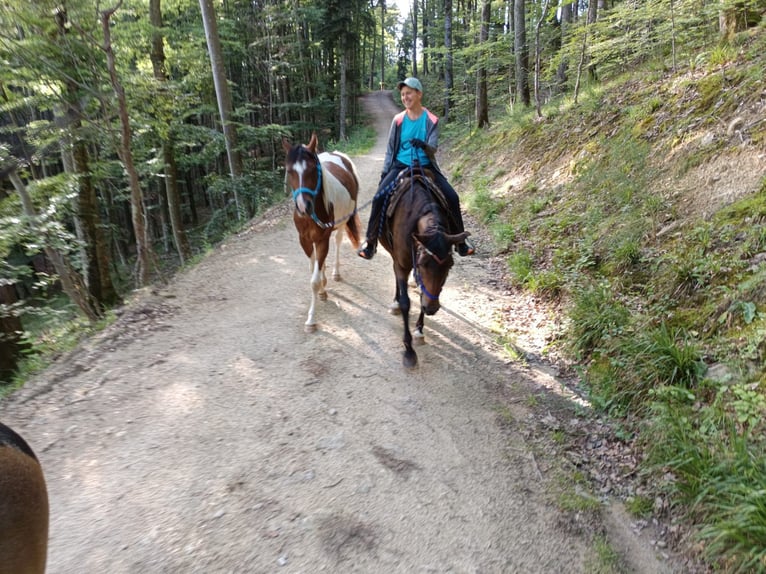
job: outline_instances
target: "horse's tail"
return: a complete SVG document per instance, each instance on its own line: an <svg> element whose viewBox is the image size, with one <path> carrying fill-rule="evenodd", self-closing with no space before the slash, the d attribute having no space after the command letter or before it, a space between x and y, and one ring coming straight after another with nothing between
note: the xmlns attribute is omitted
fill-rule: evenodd
<svg viewBox="0 0 766 574"><path fill-rule="evenodd" d="M356 191L352 199L354 212L352 216L347 219L345 227L347 235L355 251L358 249L361 243L361 233L362 225L358 214L356 210L358 203L358 195L360 188L360 178L356 167L353 161L347 154L337 151L332 152L341 158L353 177Z"/></svg>
<svg viewBox="0 0 766 574"><path fill-rule="evenodd" d="M0 572L26 573L44 574L47 556L49 509L46 485L41 467L34 453L23 438L8 427L0 423L0 494L0 566Z"/></svg>
<svg viewBox="0 0 766 574"><path fill-rule="evenodd" d="M345 226L347 235L355 251L359 248L360 244L361 223L358 212L354 211L353 215L348 219Z"/></svg>

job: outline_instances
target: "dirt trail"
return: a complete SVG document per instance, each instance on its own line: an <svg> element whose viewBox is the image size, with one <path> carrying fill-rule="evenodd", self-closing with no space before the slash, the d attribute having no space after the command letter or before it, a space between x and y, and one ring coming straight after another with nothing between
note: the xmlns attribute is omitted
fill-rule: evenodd
<svg viewBox="0 0 766 574"><path fill-rule="evenodd" d="M426 321L426 345L419 348L420 367L409 373L401 367L401 319L386 312L395 286L389 257L382 249L371 263L357 257L344 239L341 282L329 282L329 300L318 305L319 331L308 335L303 328L310 297L308 262L298 244L287 201L164 288L137 294L114 325L48 370L0 406L0 419L22 433L36 450L46 472L51 503L50 574L357 572L555 573L588 572L586 540L562 527L559 513L546 503L541 471L523 434L523 387L547 375L508 363L489 330L510 302L492 281L487 254L457 260L447 284L440 313ZM361 205L370 200L381 169L388 125L395 110L388 91L367 96L368 110L379 117L377 146L370 154L354 158L363 183ZM512 395L518 387L519 401L498 405L498 388Z"/></svg>

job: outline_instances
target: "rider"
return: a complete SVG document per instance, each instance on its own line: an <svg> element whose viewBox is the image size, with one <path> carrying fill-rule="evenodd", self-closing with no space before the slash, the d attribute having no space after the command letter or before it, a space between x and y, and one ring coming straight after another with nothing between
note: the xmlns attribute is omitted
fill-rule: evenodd
<svg viewBox="0 0 766 574"><path fill-rule="evenodd" d="M442 192L447 200L454 223L453 233L462 233L464 229L458 195L439 169L435 157L438 146L439 129L438 124L438 117L422 105L423 86L416 77L409 77L397 84L405 110L394 116L390 129L388 145L378 190L373 200L366 236L366 242L358 252L359 256L365 259L372 259L376 251L377 239L385 196L390 192L391 184L402 169L412 166L416 160L420 166L429 167L433 173L434 182ZM455 245L460 256L473 255L475 249L465 241Z"/></svg>

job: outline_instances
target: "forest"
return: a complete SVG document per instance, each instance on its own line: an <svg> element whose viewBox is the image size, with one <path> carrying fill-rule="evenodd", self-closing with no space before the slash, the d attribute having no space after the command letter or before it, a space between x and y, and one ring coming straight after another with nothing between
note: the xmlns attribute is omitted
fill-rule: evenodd
<svg viewBox="0 0 766 574"><path fill-rule="evenodd" d="M761 419L766 412L761 355L763 332L758 286L761 275L707 264L709 254L729 236L696 222L691 236L700 239L671 253L658 245L660 198L648 197L635 212L638 190L614 184L593 234L577 216L593 217L586 199L564 206L561 193L531 178L513 199L488 192L494 181L466 167L494 149L536 158L533 172L565 153L577 154L576 183L607 194L594 170L630 180L649 172L647 164L623 169L653 136L678 129L660 121L668 100L650 80L669 83L691 74L705 75L696 89L698 122L733 120L741 109L725 107L737 97L763 103L764 0L673 1L419 0L395 3L384 0L203 0L5 1L0 9L0 274L0 378L8 392L68 344L103 324L131 291L167 277L283 199L282 138L302 142L315 130L323 146L349 149L365 145L366 124L356 99L369 90L391 89L406 75L420 76L430 95L429 106L442 117L444 138L455 145L454 181L473 190L465 205L493 234L519 287L571 304L566 344L571 359L579 363L595 405L624 421L625 434L640 442L661 431L664 448L647 449L646 474L674 475L666 487L700 537L700 554L723 571L766 571L766 468ZM744 222L749 258L762 251L762 204L729 207L726 231L742 213L761 213L760 219ZM731 355L744 329L750 361L732 366L722 386L705 379L706 368ZM627 115L624 144L609 148L599 140L624 135L606 119L588 124L617 94L626 98L614 116ZM766 142L763 108L745 123L754 146ZM644 254L650 247L664 252L664 264L648 270ZM674 288L640 291L651 271ZM636 498L636 514L653 511L650 496ZM633 222L623 227L603 214L624 213ZM701 154L687 159L689 170L710 158ZM738 85L743 91L729 100L721 96ZM649 321L650 311L674 321ZM693 308L710 310L708 317L693 316ZM655 338L627 339L644 330ZM555 206L557 219L543 217Z"/></svg>

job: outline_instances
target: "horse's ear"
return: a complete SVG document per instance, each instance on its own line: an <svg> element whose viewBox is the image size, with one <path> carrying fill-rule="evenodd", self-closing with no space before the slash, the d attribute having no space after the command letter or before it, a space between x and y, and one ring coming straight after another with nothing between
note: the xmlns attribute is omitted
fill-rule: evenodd
<svg viewBox="0 0 766 574"><path fill-rule="evenodd" d="M316 132L312 132L312 135L307 147L311 152L316 153L316 150L318 143Z"/></svg>
<svg viewBox="0 0 766 574"><path fill-rule="evenodd" d="M451 244L458 244L464 241L467 237L472 234L469 232L465 231L458 234L448 235L450 234L445 234L446 241Z"/></svg>
<svg viewBox="0 0 766 574"><path fill-rule="evenodd" d="M283 136L282 141L282 146L285 152L289 152L292 146L291 145L287 138Z"/></svg>

